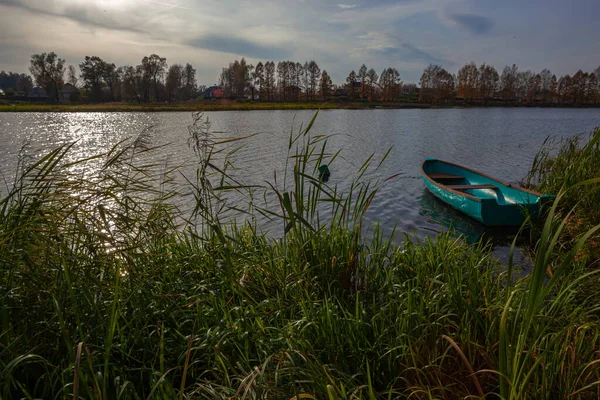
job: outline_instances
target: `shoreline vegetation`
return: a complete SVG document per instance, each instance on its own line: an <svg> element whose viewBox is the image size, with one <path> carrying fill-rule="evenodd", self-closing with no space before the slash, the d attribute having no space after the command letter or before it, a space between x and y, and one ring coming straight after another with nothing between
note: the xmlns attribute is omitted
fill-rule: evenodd
<svg viewBox="0 0 600 400"><path fill-rule="evenodd" d="M224 67L213 85L199 84L196 79L197 71L191 64L168 64L166 58L156 54L143 57L140 64L118 66L98 56L86 56L79 65L69 65L54 52L31 55L29 70L30 74L0 71L0 102L19 102L85 105L120 102L147 106L152 111L170 104L191 111L207 109L190 105L206 100L218 100L228 105L226 109L279 109L352 108L383 107L387 108L465 106L545 106L586 107L600 106L600 66L592 71L578 70L571 75L557 76L546 68L539 72L519 69L517 65L507 65L499 72L494 66L484 63L477 65L474 61L465 64L454 73L437 64L430 64L424 69L418 84L404 82L399 71L391 65L378 73L363 63L357 71L351 70L343 81L334 83L330 74L313 60L301 62L288 60L259 62L254 66L241 57ZM333 103L337 106L314 107L314 104ZM97 110L114 110L114 104ZM253 106L241 106L236 103L249 103ZM218 109L211 103L210 108Z"/></svg>
<svg viewBox="0 0 600 400"><path fill-rule="evenodd" d="M486 104L466 103L462 102L443 104L431 104L411 102L383 103L349 102L288 102L214 101L175 103L149 103L139 104L116 102L109 103L75 104L18 103L0 102L0 112L187 112L210 111L239 111L262 110L322 110L337 109L356 110L379 109L436 109L469 108L600 108L600 105L538 104L517 105L500 102L491 102Z"/></svg>
<svg viewBox="0 0 600 400"><path fill-rule="evenodd" d="M371 157L352 175L357 177L346 193L318 179L318 166L334 163L340 151L327 149L327 137L310 132L318 113L302 128L289 136L287 167L263 187L248 187L231 176L228 156L252 137L232 140L211 133L207 118L195 113L188 142L197 155L196 175L186 178L197 204L191 215L182 215L170 201L177 193L167 189L178 171L153 158L153 149L147 135L116 145L111 151L81 161L70 158L70 145L59 147L38 160L22 159L13 187L0 200L0 388L1 398L180 399L361 399L500 398L508 400L531 398L596 399L600 390L600 266L597 258L580 256L597 244L599 224L600 129L585 144L579 139L556 143L558 151L542 148L526 181L531 185L554 191L556 200L534 232L533 266L524 270L510 261L504 266L493 258L491 245L483 242L472 245L448 232L422 241L406 236L399 245L395 235L386 238L375 224L372 239L363 238L363 217L381 185L393 177L368 182L363 177L377 171L388 155ZM258 212L281 223L280 238L267 237L251 221ZM224 212L233 209L247 217L244 224L227 223ZM276 210L260 207L263 195L278 199ZM228 205L227 192L243 194L248 201ZM96 172L82 176L81 169ZM572 220L574 214L586 224Z"/></svg>

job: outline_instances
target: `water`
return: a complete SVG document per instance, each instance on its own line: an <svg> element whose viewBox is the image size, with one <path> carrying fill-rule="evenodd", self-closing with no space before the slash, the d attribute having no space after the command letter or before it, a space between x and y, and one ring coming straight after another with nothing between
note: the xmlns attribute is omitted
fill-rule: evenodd
<svg viewBox="0 0 600 400"><path fill-rule="evenodd" d="M578 109L490 108L486 109L375 110L329 110L321 112L312 130L313 134L333 134L327 145L332 152L342 149L340 156L330 167L332 175L329 183L345 191L364 161L373 152L377 161L392 147L390 155L378 174L370 177L382 179L397 174L401 175L382 186L367 215L369 222L379 220L388 233L397 221L399 231L412 232L420 237L446 229L450 225L473 241L485 233L498 239L507 238L511 232L495 229L489 229L451 209L430 195L419 178L420 165L425 157L434 157L465 165L515 184L525 176L536 152L548 136L568 136L589 132L600 123L600 109ZM20 149L25 141L30 142L26 152L35 158L59 145L76 141L73 157L83 157L105 151L123 139L136 136L149 126L153 145L169 144L157 152L156 160L174 165L193 159L193 152L187 147L188 127L192 121L191 113L0 113L0 171L8 182L14 173ZM275 171L280 181L283 174L290 130L297 132L302 123L307 124L314 111L236 111L206 113L212 123L212 131L223 131L222 137L240 137L256 133L235 156L236 174L245 184L262 184L273 179ZM186 187L180 200L184 208L192 199L190 191ZM262 221L263 228L278 234L282 227ZM193 178L193 168L185 167L185 174Z"/></svg>

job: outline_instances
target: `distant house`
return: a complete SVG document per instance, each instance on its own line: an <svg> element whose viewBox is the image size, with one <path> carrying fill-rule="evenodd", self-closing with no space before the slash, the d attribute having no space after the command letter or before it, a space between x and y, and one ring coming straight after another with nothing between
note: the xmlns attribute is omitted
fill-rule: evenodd
<svg viewBox="0 0 600 400"><path fill-rule="evenodd" d="M216 86L211 86L205 90L201 95L204 99L218 99L223 98L224 94L223 90L220 87Z"/></svg>
<svg viewBox="0 0 600 400"><path fill-rule="evenodd" d="M73 85L69 83L66 83L63 87L61 95L61 98L65 100L70 100L73 93L79 93L79 89Z"/></svg>
<svg viewBox="0 0 600 400"><path fill-rule="evenodd" d="M343 97L341 96L346 96L348 95L348 91L342 88L337 88L332 95L337 96Z"/></svg>
<svg viewBox="0 0 600 400"><path fill-rule="evenodd" d="M45 89L39 86L35 86L32 90L27 97L28 99L37 100L45 100L49 98L48 94L46 93Z"/></svg>

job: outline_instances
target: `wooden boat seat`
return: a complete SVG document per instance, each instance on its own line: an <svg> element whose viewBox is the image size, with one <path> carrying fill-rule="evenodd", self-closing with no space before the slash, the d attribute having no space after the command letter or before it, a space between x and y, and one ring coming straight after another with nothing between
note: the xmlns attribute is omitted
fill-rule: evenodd
<svg viewBox="0 0 600 400"><path fill-rule="evenodd" d="M488 184L480 184L478 185L447 185L447 188L448 187L455 190L460 190L479 189L498 189L498 187L494 185Z"/></svg>
<svg viewBox="0 0 600 400"><path fill-rule="evenodd" d="M435 180L440 179L464 179L464 176L454 175L443 173L430 173L432 174L428 174L428 175L430 178Z"/></svg>

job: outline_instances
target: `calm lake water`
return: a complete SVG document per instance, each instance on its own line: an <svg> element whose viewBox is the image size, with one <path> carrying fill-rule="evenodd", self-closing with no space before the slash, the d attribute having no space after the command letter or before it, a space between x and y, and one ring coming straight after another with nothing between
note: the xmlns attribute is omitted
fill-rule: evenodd
<svg viewBox="0 0 600 400"><path fill-rule="evenodd" d="M345 191L364 161L373 152L377 161L392 147L391 153L379 172L369 178L384 178L397 174L401 175L382 186L367 215L370 221L379 220L388 231L397 222L399 231L413 232L420 237L445 229L451 224L459 231L475 239L485 232L493 236L503 237L504 231L490 230L447 207L427 192L419 177L420 163L427 157L434 157L463 164L516 184L525 176L535 154L547 136L570 136L581 133L587 133L600 124L600 109L519 109L491 108L487 109L376 110L329 110L321 112L312 130L313 134L335 134L328 142L329 152L342 151L331 167L330 185L337 185L341 191ZM27 153L36 157L61 144L77 141L74 155L83 157L105 151L124 138L134 137L148 127L154 145L169 144L156 153L155 160L175 165L193 159L193 154L187 145L188 127L192 121L192 113L0 113L0 171L7 181L11 180L22 144L29 141ZM221 131L223 137L238 137L255 134L235 156L236 175L247 184L261 184L283 174L290 130L297 132L301 124L310 121L314 111L234 111L206 113L212 123L212 131ZM263 227L280 236L281 227L262 221ZM183 207L191 202L191 194L184 188L180 202ZM184 172L193 178L194 168L185 167ZM1 187L0 194L6 193L6 187Z"/></svg>

